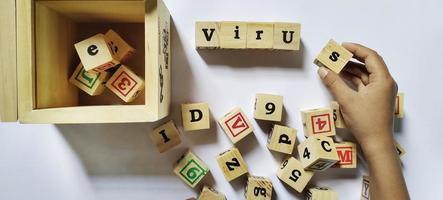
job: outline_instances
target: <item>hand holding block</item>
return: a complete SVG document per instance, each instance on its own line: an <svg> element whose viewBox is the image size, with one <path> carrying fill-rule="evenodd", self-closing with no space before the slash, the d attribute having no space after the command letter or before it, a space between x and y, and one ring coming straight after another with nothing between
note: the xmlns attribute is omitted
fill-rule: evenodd
<svg viewBox="0 0 443 200"><path fill-rule="evenodd" d="M254 111L255 109L254 116L255 119L273 121L281 121L283 109L283 96L266 94L257 94L256 97Z"/></svg>
<svg viewBox="0 0 443 200"><path fill-rule="evenodd" d="M153 142L157 147L160 153L162 153L180 144L181 143L180 134L175 125L173 121L171 120L165 124L154 129L150 136Z"/></svg>
<svg viewBox="0 0 443 200"><path fill-rule="evenodd" d="M194 188L203 178L209 171L209 169L206 164L205 164L195 155L190 151L189 151L183 155L176 163L174 167L174 173L178 176L186 183L191 187Z"/></svg>
<svg viewBox="0 0 443 200"><path fill-rule="evenodd" d="M370 181L369 176L363 176L362 186L361 195L361 200L369 200L370 198L370 191L369 193L370 185Z"/></svg>
<svg viewBox="0 0 443 200"><path fill-rule="evenodd" d="M336 192L331 190L330 188L320 187L316 187L314 188L310 188L307 192L307 200L336 200L338 199L337 194Z"/></svg>
<svg viewBox="0 0 443 200"><path fill-rule="evenodd" d="M272 189L273 191L272 181L269 179L264 177L250 176L248 177L247 186L245 192L245 196L246 200L271 200L272 198Z"/></svg>
<svg viewBox="0 0 443 200"><path fill-rule="evenodd" d="M236 107L218 121L220 123L219 124L230 139L234 144L236 143L254 131L251 123L250 122L246 117L246 116L240 108Z"/></svg>
<svg viewBox="0 0 443 200"><path fill-rule="evenodd" d="M273 49L282 50L299 50L300 48L300 35L301 25L298 23L274 23L274 40Z"/></svg>
<svg viewBox="0 0 443 200"><path fill-rule="evenodd" d="M215 49L220 48L219 35L219 27L217 22L196 22L195 27L195 36L196 48L199 49Z"/></svg>
<svg viewBox="0 0 443 200"><path fill-rule="evenodd" d="M306 137L313 135L333 136L336 134L335 127L334 129L335 125L333 118L332 109L328 108L322 108L318 109L314 109L301 111L302 122L303 122L304 133Z"/></svg>
<svg viewBox="0 0 443 200"><path fill-rule="evenodd" d="M291 156L287 159L283 161L277 172L277 177L282 181L300 193L302 192L314 174L313 172L309 171L305 171L301 163L297 160Z"/></svg>
<svg viewBox="0 0 443 200"><path fill-rule="evenodd" d="M398 93L396 97L395 108L395 116L398 118L403 118L404 116L404 93Z"/></svg>
<svg viewBox="0 0 443 200"><path fill-rule="evenodd" d="M294 147L297 143L296 138L296 130L292 128L279 125L274 125L270 135L269 135L267 147L271 150L287 154L292 154Z"/></svg>
<svg viewBox="0 0 443 200"><path fill-rule="evenodd" d="M220 30L219 39L220 37L220 46L221 48L230 49L245 49L247 45L247 23L245 22L219 22Z"/></svg>
<svg viewBox="0 0 443 200"><path fill-rule="evenodd" d="M357 146L355 143L349 142L341 142L339 143L335 143L336 148L339 159L339 161L334 165L331 167L338 168L356 168L357 166Z"/></svg>
<svg viewBox="0 0 443 200"><path fill-rule="evenodd" d="M226 196L219 192L214 189L207 186L204 186L199 196L198 195L198 200L226 200Z"/></svg>
<svg viewBox="0 0 443 200"><path fill-rule="evenodd" d="M185 131L190 131L208 129L210 128L210 118L209 107L207 103L196 103L192 104L183 104L181 105L182 117L183 127Z"/></svg>
<svg viewBox="0 0 443 200"><path fill-rule="evenodd" d="M334 123L336 128L346 128L346 125L344 121L343 117L341 113L340 107L338 103L339 102L333 101L330 104L330 106L333 111L333 115Z"/></svg>
<svg viewBox="0 0 443 200"><path fill-rule="evenodd" d="M244 174L248 173L248 168L241 155L238 149L234 147L218 155L217 160L219 166L223 172L224 175L227 180L230 181L237 178Z"/></svg>
<svg viewBox="0 0 443 200"><path fill-rule="evenodd" d="M105 88L105 83L109 78L109 73L105 71L104 72L96 73L89 73L84 70L83 66L81 62L77 67L72 75L69 80L70 82L71 83L75 85L82 90L92 96L94 96L102 94Z"/></svg>
<svg viewBox="0 0 443 200"><path fill-rule="evenodd" d="M247 43L246 48L251 49L272 49L273 47L274 33L274 27L272 23L261 23L255 22L257 23L248 23L247 26Z"/></svg>
<svg viewBox="0 0 443 200"><path fill-rule="evenodd" d="M314 63L320 67L326 67L335 72L335 73L339 73L345 66L350 60L353 56L353 54L343 47L335 42L335 41L331 39L323 49L314 61Z"/></svg>
<svg viewBox="0 0 443 200"><path fill-rule="evenodd" d="M123 65L121 65L117 71L111 77L106 84L106 88L107 87L125 102L131 102L143 91L144 87L144 81L133 72L127 67Z"/></svg>
<svg viewBox="0 0 443 200"><path fill-rule="evenodd" d="M108 44L111 48L111 49L116 56L117 59L121 62L125 61L135 53L135 49L129 45L126 41L121 38L121 36L111 29L105 34L105 35L109 42Z"/></svg>
<svg viewBox="0 0 443 200"><path fill-rule="evenodd" d="M404 156L406 153L405 149L396 141L394 141L394 144L396 148L398 154L400 158Z"/></svg>
<svg viewBox="0 0 443 200"><path fill-rule="evenodd" d="M304 168L308 170L323 171L330 167L339 161L338 153L332 138L323 136L310 136L302 143L298 147L299 157Z"/></svg>

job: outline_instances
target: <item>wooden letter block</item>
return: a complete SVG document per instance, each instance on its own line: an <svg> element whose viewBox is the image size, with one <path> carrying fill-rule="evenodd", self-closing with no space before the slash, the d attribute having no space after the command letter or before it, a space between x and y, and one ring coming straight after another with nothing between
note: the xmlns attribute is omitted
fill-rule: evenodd
<svg viewBox="0 0 443 200"><path fill-rule="evenodd" d="M183 127L185 131L190 131L208 129L210 128L210 118L209 107L207 103L196 103L192 104L183 104L181 105L182 117Z"/></svg>
<svg viewBox="0 0 443 200"><path fill-rule="evenodd" d="M340 107L338 103L339 102L333 101L330 104L330 106L333 111L333 115L334 123L336 128L346 128L346 125L344 121L343 117L341 113Z"/></svg>
<svg viewBox="0 0 443 200"><path fill-rule="evenodd" d="M267 146L269 150L271 150L287 154L292 154L294 147L297 143L296 138L296 130L293 128L288 127L275 124L269 136Z"/></svg>
<svg viewBox="0 0 443 200"><path fill-rule="evenodd" d="M108 72L92 73L86 72L82 64L80 63L77 67L72 75L69 80L70 82L71 83L75 85L82 90L92 96L94 96L102 94L105 88L105 84L108 79L109 79L110 75Z"/></svg>
<svg viewBox="0 0 443 200"><path fill-rule="evenodd" d="M106 70L119 64L118 58L116 54L112 50L108 44L110 42L105 35L101 34L96 35L77 43L74 45L77 52L84 67L87 72L101 72Z"/></svg>
<svg viewBox="0 0 443 200"><path fill-rule="evenodd" d="M254 131L254 129L244 113L240 108L237 107L223 117L218 121L220 125L231 140L234 144L236 143Z"/></svg>
<svg viewBox="0 0 443 200"><path fill-rule="evenodd" d="M301 25L298 23L274 23L274 40L273 49L282 50L299 50L300 48L300 35Z"/></svg>
<svg viewBox="0 0 443 200"><path fill-rule="evenodd" d="M117 71L111 77L106 84L107 87L125 102L130 102L134 100L143 91L144 87L144 81L133 72L127 67L123 65L121 65Z"/></svg>
<svg viewBox="0 0 443 200"><path fill-rule="evenodd" d="M298 147L299 157L304 168L308 170L322 171L327 169L339 161L337 150L332 138L323 136L310 136L302 143Z"/></svg>
<svg viewBox="0 0 443 200"><path fill-rule="evenodd" d="M174 167L174 173L178 176L186 183L191 187L194 188L203 178L209 171L209 169L206 164L205 164L195 155L190 151L189 151L183 155L176 163Z"/></svg>
<svg viewBox="0 0 443 200"><path fill-rule="evenodd" d="M273 121L281 121L282 117L283 107L283 96L266 94L256 94L254 118L256 118L254 119Z"/></svg>
<svg viewBox="0 0 443 200"><path fill-rule="evenodd" d="M199 49L215 49L220 48L219 35L219 26L217 22L196 22L195 27L195 36L196 48Z"/></svg>
<svg viewBox="0 0 443 200"><path fill-rule="evenodd" d="M248 168L241 155L238 149L234 147L218 155L217 160L219 166L223 172L224 176L225 176L226 180L230 181L235 179L239 177L244 174L248 173Z"/></svg>
<svg viewBox="0 0 443 200"><path fill-rule="evenodd" d="M247 38L247 23L245 22L220 22L220 35L219 33L220 39L220 46L221 48L230 49L244 49L246 48Z"/></svg>
<svg viewBox="0 0 443 200"><path fill-rule="evenodd" d="M402 157L406 154L406 150L396 141L393 141L396 143L394 143L398 154L400 156L398 157Z"/></svg>
<svg viewBox="0 0 443 200"><path fill-rule="evenodd" d="M369 200L370 198L370 190L369 192L370 186L370 180L369 176L363 176L362 186L361 195L361 200Z"/></svg>
<svg viewBox="0 0 443 200"><path fill-rule="evenodd" d="M331 167L338 168L356 168L357 166L357 146L355 143L349 142L341 142L339 143L335 143L336 148L339 159L339 161L334 165Z"/></svg>
<svg viewBox="0 0 443 200"><path fill-rule="evenodd" d="M198 200L226 200L226 199L225 195L221 193L210 187L206 186L204 186L198 198Z"/></svg>
<svg viewBox="0 0 443 200"><path fill-rule="evenodd" d="M306 137L313 135L334 136L336 133L335 128L335 124L333 118L333 114L332 109L328 108L321 108L319 109L305 110L301 112L302 121L303 123L304 133Z"/></svg>
<svg viewBox="0 0 443 200"><path fill-rule="evenodd" d="M321 187L316 187L314 188L310 188L307 192L307 200L337 200L338 198L337 193L329 188Z"/></svg>
<svg viewBox="0 0 443 200"><path fill-rule="evenodd" d="M300 193L302 192L314 174L313 172L309 171L305 171L301 162L291 156L287 159L283 161L277 172L277 177L282 181Z"/></svg>
<svg viewBox="0 0 443 200"><path fill-rule="evenodd" d="M111 48L117 59L121 62L125 61L126 60L131 57L135 53L135 49L128 44L123 38L114 31L111 28L105 35L109 42L108 44Z"/></svg>
<svg viewBox="0 0 443 200"><path fill-rule="evenodd" d="M272 23L248 23L247 26L247 48L250 49L272 49L273 47L274 35L274 27Z"/></svg>
<svg viewBox="0 0 443 200"><path fill-rule="evenodd" d="M153 131L150 135L151 139L153 142L157 147L160 153L166 152L167 151L180 144L181 143L180 134L173 121L171 120L165 124L158 127L153 130Z"/></svg>
<svg viewBox="0 0 443 200"><path fill-rule="evenodd" d="M271 200L272 198L272 189L273 191L272 181L269 179L264 177L250 176L248 177L247 186L245 192L245 196L246 200Z"/></svg>
<svg viewBox="0 0 443 200"><path fill-rule="evenodd" d="M331 39L323 49L314 61L314 63L320 67L326 67L335 72L335 73L339 73L345 66L350 60L353 56L353 54L343 47L335 42L335 41Z"/></svg>
<svg viewBox="0 0 443 200"><path fill-rule="evenodd" d="M395 116L398 118L403 118L404 116L404 93L398 93L396 97L395 108Z"/></svg>

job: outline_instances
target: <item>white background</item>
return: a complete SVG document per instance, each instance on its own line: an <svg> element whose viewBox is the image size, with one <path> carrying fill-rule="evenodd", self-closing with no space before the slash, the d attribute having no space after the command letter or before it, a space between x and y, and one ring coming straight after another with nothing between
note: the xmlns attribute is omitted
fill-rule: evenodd
<svg viewBox="0 0 443 200"><path fill-rule="evenodd" d="M317 1L281 0L277 1L237 0L210 1L206 0L165 0L174 21L172 31L173 101L171 117L162 121L173 119L181 126L178 105L185 102L208 102L213 116L217 119L236 106L242 107L253 123L256 136L249 137L238 145L248 165L251 174L270 177L274 185L276 199L303 199L274 176L282 156L268 152L265 146L269 124L258 124L252 119L254 95L259 92L283 95L286 112L286 124L299 130L298 139L303 138L299 109L326 106L331 98L318 78L312 59L331 37L340 42L345 41L361 42L377 50L385 59L400 88L405 94L406 117L401 121L397 121L395 137L407 149L407 155L403 158L404 172L412 199L435 199L442 176L441 144L443 137L440 129L443 118L441 79L443 72L440 60L443 55L443 43L442 2L426 0L380 1L369 0L359 1ZM39 199L44 200L77 199L183 199L197 195L196 191L188 187L172 173L172 164L188 146L209 165L213 178L206 180L230 199L243 199L245 178L228 183L224 178L215 160L215 155L233 146L215 122L211 130L200 133L183 133L184 141L179 147L160 155L147 136L153 128L161 123L74 125L23 125L3 122L0 126L0 199ZM298 52L240 51L195 51L194 46L194 23L199 20L288 21L302 23L302 50ZM361 185L361 175L367 173L364 164L360 164L358 170L331 170L316 174L312 184L331 187L339 193L340 199L359 199Z"/></svg>

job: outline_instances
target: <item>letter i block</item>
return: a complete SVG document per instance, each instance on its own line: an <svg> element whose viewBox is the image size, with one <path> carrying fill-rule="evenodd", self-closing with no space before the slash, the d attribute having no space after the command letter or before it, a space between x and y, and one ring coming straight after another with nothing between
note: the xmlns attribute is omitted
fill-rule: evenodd
<svg viewBox="0 0 443 200"><path fill-rule="evenodd" d="M310 188L307 192L307 200L338 200L337 193L329 188L321 187L317 187L313 188Z"/></svg>
<svg viewBox="0 0 443 200"><path fill-rule="evenodd" d="M288 127L279 125L274 125L270 135L269 135L267 147L270 150L287 154L292 154L294 147L296 144L296 130L293 128Z"/></svg>
<svg viewBox="0 0 443 200"><path fill-rule="evenodd" d="M226 200L226 199L225 195L221 193L210 187L206 186L204 186L198 198L198 200Z"/></svg>
<svg viewBox="0 0 443 200"><path fill-rule="evenodd" d="M311 136L298 146L299 157L304 168L308 170L321 171L325 170L333 165L340 160L338 156L337 150L333 141L332 138L323 136Z"/></svg>
<svg viewBox="0 0 443 200"><path fill-rule="evenodd" d="M183 155L176 163L174 167L174 173L178 176L186 183L191 187L194 188L204 177L209 171L209 169L206 164L190 151L189 151Z"/></svg>
<svg viewBox="0 0 443 200"><path fill-rule="evenodd" d="M264 177L250 176L248 177L247 186L245 192L245 196L246 200L271 200L272 198L272 189L273 191L272 181L269 179Z"/></svg>
<svg viewBox="0 0 443 200"><path fill-rule="evenodd" d="M301 193L304 189L314 174L313 172L304 170L303 166L300 161L299 161L291 156L287 159L283 161L277 172L277 177L282 181L298 192Z"/></svg>
<svg viewBox="0 0 443 200"><path fill-rule="evenodd" d="M394 144L396 148L397 152L399 156L399 157L403 157L406 153L405 149L396 141L394 141Z"/></svg>
<svg viewBox="0 0 443 200"><path fill-rule="evenodd" d="M105 83L109 78L110 77L108 72L92 73L86 72L81 62L77 67L72 75L69 80L70 82L71 83L75 85L82 90L92 96L94 96L102 94L105 88Z"/></svg>
<svg viewBox="0 0 443 200"><path fill-rule="evenodd" d="M171 120L165 124L158 127L153 130L153 131L150 135L151 139L153 142L157 147L160 153L166 152L167 151L180 144L181 143L180 134L173 121Z"/></svg>
<svg viewBox="0 0 443 200"><path fill-rule="evenodd" d="M255 119L273 121L281 121L282 117L283 107L283 96L266 94L257 94L256 97L254 111L255 109L254 116Z"/></svg>
<svg viewBox="0 0 443 200"><path fill-rule="evenodd" d="M217 22L196 22L195 27L195 38L196 48L199 49L215 49L220 48L219 35L219 27Z"/></svg>
<svg viewBox="0 0 443 200"><path fill-rule="evenodd" d="M210 118L209 107L207 103L195 103L193 104L182 104L181 106L183 127L185 131L190 131L208 129L210 128Z"/></svg>
<svg viewBox="0 0 443 200"><path fill-rule="evenodd" d="M108 44L111 48L113 52L116 56L118 60L122 62L126 60L134 54L135 54L135 49L128 44L123 38L114 31L111 28L105 35L109 42L109 44Z"/></svg>
<svg viewBox="0 0 443 200"><path fill-rule="evenodd" d="M404 116L404 93L398 93L396 97L395 108L395 116L398 118L403 118Z"/></svg>
<svg viewBox="0 0 443 200"><path fill-rule="evenodd" d="M321 108L319 109L305 110L301 112L302 121L303 123L304 133L306 137L313 135L334 136L336 133L335 128L335 124L333 118L333 114L332 109L326 108Z"/></svg>
<svg viewBox="0 0 443 200"><path fill-rule="evenodd" d="M240 108L236 107L218 121L223 130L234 144L236 143L254 131L251 123L250 122L246 117L246 116Z"/></svg>
<svg viewBox="0 0 443 200"><path fill-rule="evenodd" d="M273 47L274 35L274 27L273 23L248 23L247 26L247 48L250 49L272 49Z"/></svg>
<svg viewBox="0 0 443 200"><path fill-rule="evenodd" d="M117 71L111 77L106 84L107 87L114 93L124 101L127 102L131 102L143 91L144 87L144 81L133 72L127 67L123 65L121 65Z"/></svg>
<svg viewBox="0 0 443 200"><path fill-rule="evenodd" d="M300 48L300 37L301 25L298 23L274 23L274 38L273 49L282 50L299 50Z"/></svg>
<svg viewBox="0 0 443 200"><path fill-rule="evenodd" d="M224 176L225 176L226 180L230 181L235 179L243 175L244 174L248 173L248 168L241 155L238 149L234 147L218 155L217 160L219 166L223 172Z"/></svg>
<svg viewBox="0 0 443 200"><path fill-rule="evenodd" d="M314 63L320 67L326 67L333 71L333 72L338 73L341 71L350 60L353 56L353 54L343 47L335 42L335 41L331 39L322 50L314 61Z"/></svg>
<svg viewBox="0 0 443 200"><path fill-rule="evenodd" d="M361 198L359 199L364 200L369 200L370 198L370 190L369 192L370 186L370 180L369 176L363 176L362 187L361 194Z"/></svg>
<svg viewBox="0 0 443 200"><path fill-rule="evenodd" d="M341 113L340 107L338 103L339 102L333 101L330 104L330 106L333 111L333 115L334 123L336 128L346 128L346 125L344 121L343 117Z"/></svg>
<svg viewBox="0 0 443 200"><path fill-rule="evenodd" d="M339 159L339 161L334 165L331 167L338 168L356 168L357 166L357 146L355 143L349 142L341 142L339 143L335 143L336 148Z"/></svg>
<svg viewBox="0 0 443 200"><path fill-rule="evenodd" d="M219 36L220 40L220 47L226 49L244 49L246 48L247 40L247 23L245 22L220 22L219 24L220 28L220 32Z"/></svg>

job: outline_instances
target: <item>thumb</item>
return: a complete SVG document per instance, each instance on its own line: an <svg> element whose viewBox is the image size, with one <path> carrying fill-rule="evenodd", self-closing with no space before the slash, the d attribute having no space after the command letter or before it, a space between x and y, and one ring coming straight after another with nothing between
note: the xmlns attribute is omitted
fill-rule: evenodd
<svg viewBox="0 0 443 200"><path fill-rule="evenodd" d="M322 80L322 81L329 91L334 98L335 99L339 102L343 103L347 101L352 94L352 90L347 85L337 74L328 69L324 67L319 67L318 72L319 75Z"/></svg>

